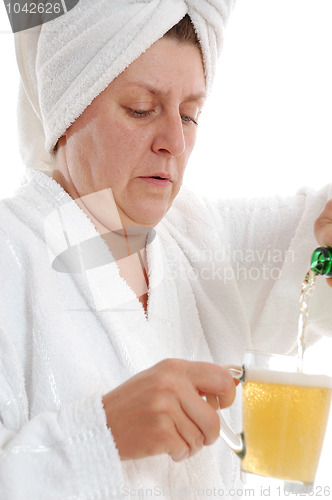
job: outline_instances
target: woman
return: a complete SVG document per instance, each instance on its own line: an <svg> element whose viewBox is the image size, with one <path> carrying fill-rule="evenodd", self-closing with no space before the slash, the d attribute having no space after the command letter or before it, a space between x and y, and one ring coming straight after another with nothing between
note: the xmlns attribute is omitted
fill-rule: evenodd
<svg viewBox="0 0 332 500"><path fill-rule="evenodd" d="M293 347L299 284L306 270L308 253L315 243L313 237L303 238L331 194L327 190L317 195L300 195L292 199L214 206L183 190L174 203L196 135L197 121L212 80L214 66L228 12L227 1L115 2L83 0L71 12L29 33L24 31L17 39L18 61L24 86L20 96L22 151L27 165L33 168L30 178L13 199L1 203L1 271L2 281L0 325L2 353L1 384L1 493L4 498L110 498L155 496L200 498L209 490L231 488L237 481L238 461L217 438L219 429L217 407L229 407L235 396L235 384L223 364L241 363L244 347L257 347L286 352ZM262 258L263 250L277 249L284 259ZM238 403L225 413L239 426ZM250 263L247 252L237 261L232 252L249 250L256 256ZM261 258L264 266L257 280L251 271ZM283 319L271 310L271 305L283 307ZM330 325L321 321L322 331Z"/></svg>

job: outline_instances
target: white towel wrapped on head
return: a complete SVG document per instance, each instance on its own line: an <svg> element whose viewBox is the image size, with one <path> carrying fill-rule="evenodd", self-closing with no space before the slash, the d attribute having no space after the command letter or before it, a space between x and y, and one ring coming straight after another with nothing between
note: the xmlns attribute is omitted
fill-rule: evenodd
<svg viewBox="0 0 332 500"><path fill-rule="evenodd" d="M41 26L20 32L15 35L17 59L22 81L19 99L19 126L21 154L26 165L35 169L52 172L53 168L53 157L51 153L59 138L93 100L98 95L127 67L187 14L190 16L200 41L204 61L207 89L209 90L214 76L217 58L222 45L224 27L234 0L81 0L72 10L60 17Z"/></svg>

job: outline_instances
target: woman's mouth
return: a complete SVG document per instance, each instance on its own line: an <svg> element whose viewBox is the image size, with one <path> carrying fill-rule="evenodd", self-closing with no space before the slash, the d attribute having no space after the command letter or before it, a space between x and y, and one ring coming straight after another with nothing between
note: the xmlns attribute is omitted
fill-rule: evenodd
<svg viewBox="0 0 332 500"><path fill-rule="evenodd" d="M172 182L169 177L165 177L157 175L155 176L149 176L139 177L139 179L140 179L151 184L162 187L166 187L170 185Z"/></svg>

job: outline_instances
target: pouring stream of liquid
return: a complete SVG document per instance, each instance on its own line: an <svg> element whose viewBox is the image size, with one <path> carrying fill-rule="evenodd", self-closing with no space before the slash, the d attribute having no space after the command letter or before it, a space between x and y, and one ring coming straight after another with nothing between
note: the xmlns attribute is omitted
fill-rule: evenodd
<svg viewBox="0 0 332 500"><path fill-rule="evenodd" d="M315 273L311 270L309 270L306 275L301 287L300 306L300 313L298 325L297 348L298 346L298 371L302 371L303 367L303 359L306 346L306 329L308 317L308 310L310 297L315 287L316 277Z"/></svg>

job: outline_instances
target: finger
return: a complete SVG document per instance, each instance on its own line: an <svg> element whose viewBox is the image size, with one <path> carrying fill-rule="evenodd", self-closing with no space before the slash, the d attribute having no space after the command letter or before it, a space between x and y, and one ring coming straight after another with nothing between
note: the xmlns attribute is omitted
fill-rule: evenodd
<svg viewBox="0 0 332 500"><path fill-rule="evenodd" d="M192 377L194 384L198 385L198 394L203 391L207 394L212 394L218 398L220 408L224 408L232 404L235 396L235 385L234 380L227 369L210 363L196 363L190 366L191 370L190 376ZM218 438L220 430L220 425L217 413L199 397L198 398L193 393L192 396L183 400L183 407L188 416L193 419L204 435L204 444L207 445L211 444ZM215 405L211 396L209 396L211 404Z"/></svg>
<svg viewBox="0 0 332 500"><path fill-rule="evenodd" d="M329 286L332 287L332 278L327 278L326 281Z"/></svg>
<svg viewBox="0 0 332 500"><path fill-rule="evenodd" d="M231 405L235 396L235 386L233 378L226 368L211 363L203 362L196 362L188 365L188 375L192 381L198 392L206 394L213 394L217 396L223 408Z"/></svg>
<svg viewBox="0 0 332 500"><path fill-rule="evenodd" d="M219 408L219 402L215 395L211 394L208 394L204 395L206 401L216 412Z"/></svg>
<svg viewBox="0 0 332 500"><path fill-rule="evenodd" d="M170 390L159 390L158 394L154 397L149 408L150 414L154 414L154 423L153 427L158 430L158 435L154 437L159 443L163 443L163 452L169 454L173 460L177 462L193 455L203 447L204 443L204 436L199 428L186 413L182 406L182 402L177 393ZM191 388L195 397L202 401L202 399L192 387ZM208 406L206 402L204 404Z"/></svg>
<svg viewBox="0 0 332 500"><path fill-rule="evenodd" d="M172 418L165 414L162 422L159 420L158 426L154 428L153 424L151 428L157 431L154 435L152 434L154 443L150 443L151 449L147 450L146 456L158 455L164 453L168 454L176 463L190 456L191 449L190 446L181 434L181 424L180 425L180 432L179 430L176 421L180 422L181 418L177 417L176 419Z"/></svg>
<svg viewBox="0 0 332 500"><path fill-rule="evenodd" d="M203 445L212 444L219 436L220 425L218 416L216 411L220 408L216 396L210 394L201 396L193 387L186 390L186 395L181 401L179 405L180 411L172 411L172 419L175 423L177 431L181 437L187 444L189 448L189 456L192 456L200 450ZM181 461L183 456L181 453Z"/></svg>
<svg viewBox="0 0 332 500"><path fill-rule="evenodd" d="M203 436L202 444L207 445L213 444L219 436L220 428L220 421L216 410L212 408L210 404L200 396L194 388L187 391L186 397L183 398L181 404L184 412L190 420L192 420ZM213 398L209 397L210 401Z"/></svg>
<svg viewBox="0 0 332 500"><path fill-rule="evenodd" d="M174 423L174 435L173 439L169 440L169 448L166 452L172 459L173 461L178 462L183 460L189 457L191 452L190 446L186 441L181 435L181 431Z"/></svg>
<svg viewBox="0 0 332 500"><path fill-rule="evenodd" d="M191 420L191 419L184 410L179 400L177 404L173 404L169 410L165 424L165 436L162 437L167 445L166 453L170 455L173 460L177 462L194 455L202 448L205 443L205 437L195 422ZM197 393L195 391L193 396L197 397ZM204 404L207 405L206 401Z"/></svg>
<svg viewBox="0 0 332 500"><path fill-rule="evenodd" d="M315 236L319 244L323 246L332 246L332 200L329 200L326 205L324 209L316 220L314 226L314 230Z"/></svg>
<svg viewBox="0 0 332 500"><path fill-rule="evenodd" d="M173 460L177 462L190 456L192 444L186 441L190 441L190 436L199 433L198 429L192 429L193 424L184 413L178 400L171 395L167 399L163 398L155 403L155 408L151 407L153 417L151 419L151 433L152 441L150 444L152 449L148 450L147 456L164 453L170 455ZM188 427L188 431L184 430Z"/></svg>
<svg viewBox="0 0 332 500"><path fill-rule="evenodd" d="M193 362L172 359L174 360L165 360L158 365L159 371L163 376L158 379L158 390L165 393L176 395L185 415L199 430L204 437L204 444L211 444L219 437L220 423L217 412L201 398L201 394L213 394L218 398L221 403L222 407L230 405L233 401L235 393L235 385L232 377L227 370L217 365L211 363L201 362ZM187 433L185 424L180 420L174 419L174 415L171 415L181 435L186 441L191 449L195 450L198 445L194 442L198 440L196 432L191 426L187 427L193 429ZM178 453L169 453L173 458L183 457L182 450Z"/></svg>
<svg viewBox="0 0 332 500"><path fill-rule="evenodd" d="M182 410L180 415L176 418L176 428L178 433L182 440L186 443L187 454L184 456L181 452L180 456L180 460L190 457L197 453L201 449L205 443L205 437L200 428L188 417L186 413ZM172 454L173 460L178 461L178 459L174 458L174 454Z"/></svg>

